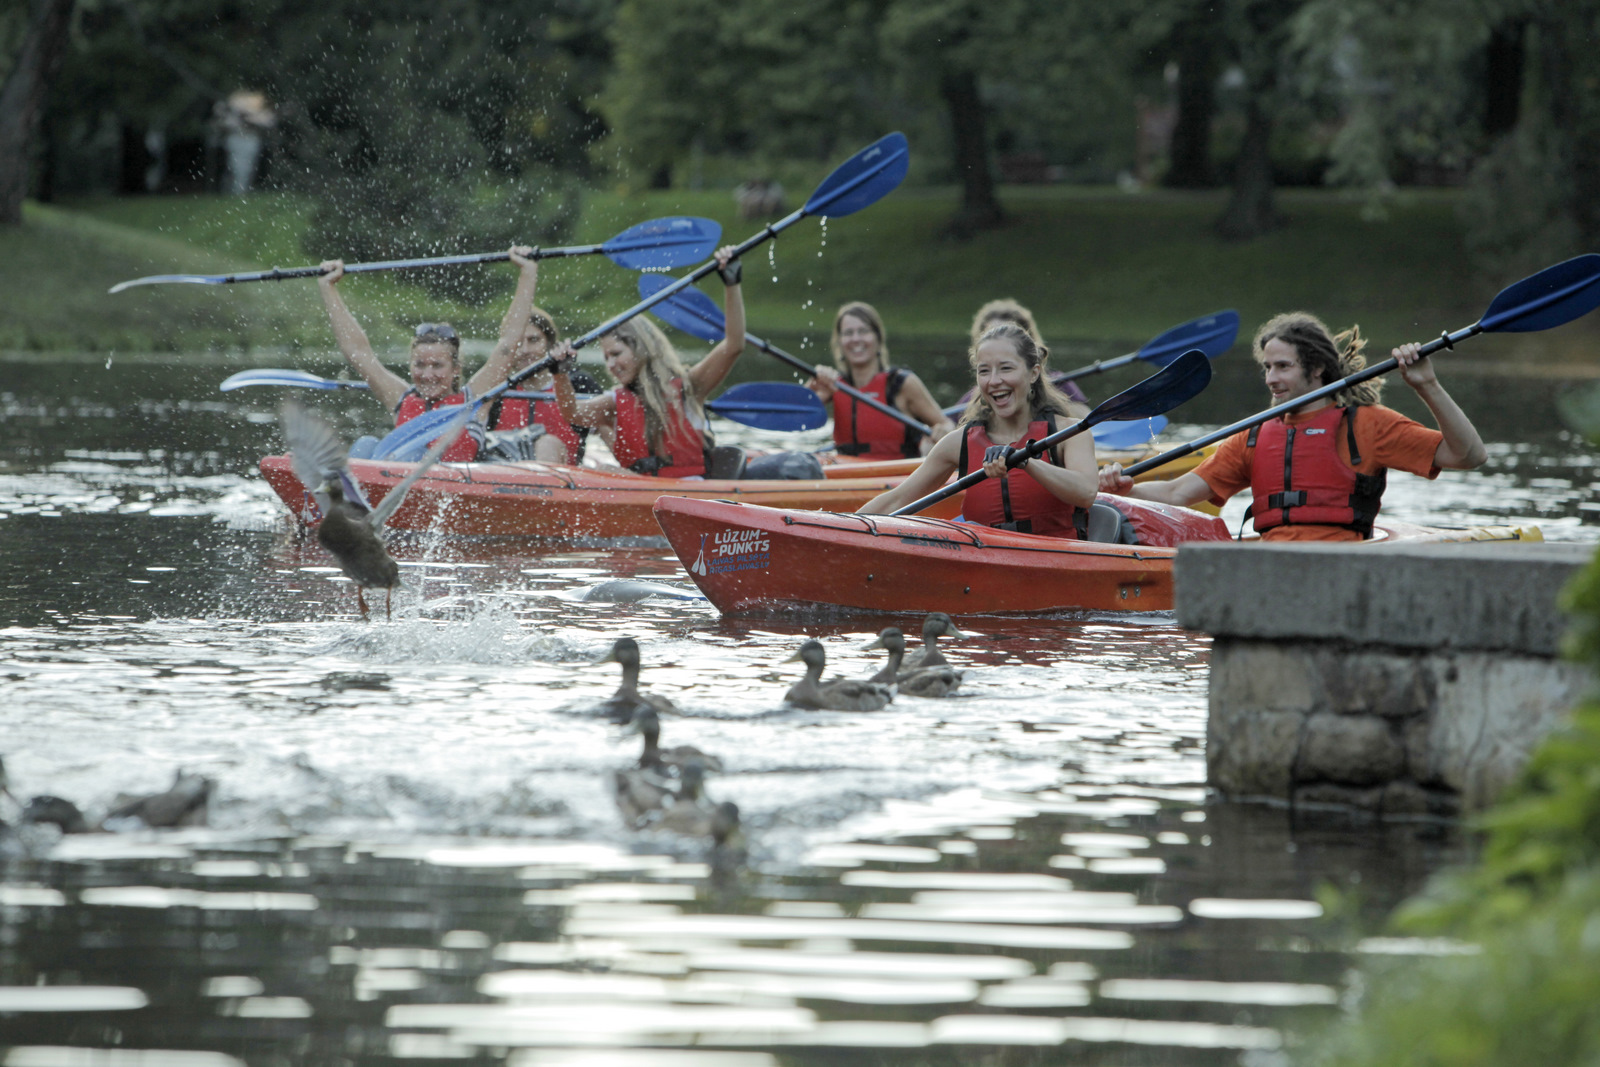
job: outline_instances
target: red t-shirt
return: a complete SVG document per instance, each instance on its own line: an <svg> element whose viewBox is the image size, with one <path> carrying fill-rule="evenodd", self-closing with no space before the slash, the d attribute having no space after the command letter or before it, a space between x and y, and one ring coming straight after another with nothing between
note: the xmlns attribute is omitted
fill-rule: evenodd
<svg viewBox="0 0 1600 1067"><path fill-rule="evenodd" d="M1362 462L1354 468L1361 474L1376 474L1381 469L1400 470L1430 479L1436 478L1440 471L1434 457L1444 435L1381 405L1361 406L1355 415L1355 438ZM1231 496L1250 487L1253 450L1247 446L1248 429L1225 439L1213 454L1194 470L1212 490L1211 502L1221 507ZM1262 537L1269 541L1361 541L1360 533L1341 527L1306 524L1293 524L1270 528ZM1334 435L1338 457L1346 464L1350 462L1347 435L1342 428ZM1309 420L1317 412L1295 412L1285 417L1291 428Z"/></svg>

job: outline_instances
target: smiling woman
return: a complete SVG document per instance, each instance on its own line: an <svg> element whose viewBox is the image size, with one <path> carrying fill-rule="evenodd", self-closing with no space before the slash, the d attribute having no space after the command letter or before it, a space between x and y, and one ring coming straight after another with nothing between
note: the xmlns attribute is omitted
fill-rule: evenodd
<svg viewBox="0 0 1600 1067"><path fill-rule="evenodd" d="M832 401L835 447L840 454L872 459L915 458L953 428L922 381L907 369L889 364L887 336L881 315L871 305L858 301L845 304L836 315L831 342L836 367L817 366L810 386L825 403ZM928 425L932 430L931 441L925 434L864 404L837 388L842 382Z"/></svg>
<svg viewBox="0 0 1600 1067"><path fill-rule="evenodd" d="M318 285L338 343L349 365L366 381L374 396L394 415L397 426L440 406L464 404L505 378L528 326L536 290L537 262L527 257L533 249L518 247L510 250L510 258L520 269L517 291L503 323L500 339L488 360L463 387L459 336L451 324L424 322L416 327L410 348L409 383L380 363L364 331L348 309L337 287L346 272L343 260L323 261ZM443 454L445 462L468 462L478 457L483 425L475 418L466 432Z"/></svg>
<svg viewBox="0 0 1600 1067"><path fill-rule="evenodd" d="M1083 433L1012 469L1005 464L1010 452L1076 421L1066 415L1070 401L1042 375L1049 352L1022 327L1005 322L986 331L972 348L969 359L975 373L975 394L956 432L939 439L919 468L899 485L859 509L866 513L889 513L942 486L952 473L963 477L980 466L988 477L967 489L963 504L963 519L998 528L1070 538L1086 536L1087 510L1095 501L1097 482L1092 436Z"/></svg>

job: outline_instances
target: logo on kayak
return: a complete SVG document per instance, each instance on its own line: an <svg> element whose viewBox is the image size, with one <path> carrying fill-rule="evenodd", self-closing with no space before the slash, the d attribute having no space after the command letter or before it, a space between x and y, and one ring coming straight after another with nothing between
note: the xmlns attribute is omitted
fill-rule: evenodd
<svg viewBox="0 0 1600 1067"><path fill-rule="evenodd" d="M724 529L711 534L702 534L699 553L689 569L694 573L702 575L768 568L770 564L770 540L764 531L749 529ZM711 548L708 554L708 539Z"/></svg>

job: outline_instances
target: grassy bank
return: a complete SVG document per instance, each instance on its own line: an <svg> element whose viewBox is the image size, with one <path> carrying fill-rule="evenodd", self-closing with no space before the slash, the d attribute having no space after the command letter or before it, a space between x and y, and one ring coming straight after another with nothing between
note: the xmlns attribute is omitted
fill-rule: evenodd
<svg viewBox="0 0 1600 1067"><path fill-rule="evenodd" d="M893 338L958 347L976 305L994 296L1011 295L1035 308L1046 334L1064 354L1131 348L1171 324L1223 307L1236 307L1249 328L1276 311L1307 307L1339 326L1358 321L1382 346L1473 322L1496 287L1471 273L1450 192L1407 193L1382 222L1362 221L1358 204L1332 192L1290 191L1280 195L1289 226L1244 245L1220 242L1209 231L1224 194L1141 194L1048 187L1006 189L1009 225L964 243L939 236L955 200L951 190L903 190L860 214L827 224L806 220L754 255L745 275L752 328L814 351L824 347L833 309L846 299L868 299L884 312ZM214 272L314 262L299 246L308 205L281 193L245 197L142 197L50 207L31 205L21 230L0 231L0 282L8 293L9 348L105 349L279 349L327 354L331 344L312 283L305 281L221 287L159 286L106 296L113 282L149 273ZM476 337L492 338L501 307L458 307L433 299L395 274L347 281L347 298L381 345L400 345L407 326L421 318L451 318ZM597 242L644 218L680 212L715 217L734 241L754 231L754 223L737 220L727 193L666 191L624 195L591 193L575 240ZM633 277L599 258L547 265L539 298L569 330L581 330L633 301ZM1553 337L1562 360L1586 360L1592 331ZM1552 337L1531 349L1548 357ZM513 277L504 266L480 268Z"/></svg>

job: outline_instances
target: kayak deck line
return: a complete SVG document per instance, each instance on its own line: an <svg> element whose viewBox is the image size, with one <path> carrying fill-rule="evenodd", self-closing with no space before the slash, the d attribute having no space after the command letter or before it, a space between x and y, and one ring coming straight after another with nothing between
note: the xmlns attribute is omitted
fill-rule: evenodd
<svg viewBox="0 0 1600 1067"><path fill-rule="evenodd" d="M959 546L982 550L1027 552L1060 555L1078 555L1101 556L1109 554L1121 558L1137 560L1167 559L1174 550L1145 548L1143 554L1139 550L1142 546L1119 546L1058 538L1059 546L1052 545L986 544L970 528L976 524L928 518L924 516L903 516L902 519L920 520L926 524L967 535ZM927 542L931 548L939 541L953 546L957 544L953 539L881 532L872 521L876 516L853 513L848 515L821 511L817 515L863 520L864 532L875 537L891 537L903 542L912 541ZM781 520L788 526L808 526L820 529L841 529L835 526L806 517L785 514Z"/></svg>

